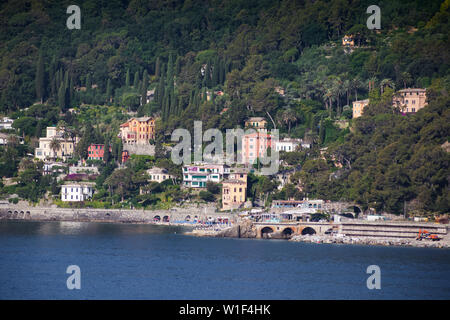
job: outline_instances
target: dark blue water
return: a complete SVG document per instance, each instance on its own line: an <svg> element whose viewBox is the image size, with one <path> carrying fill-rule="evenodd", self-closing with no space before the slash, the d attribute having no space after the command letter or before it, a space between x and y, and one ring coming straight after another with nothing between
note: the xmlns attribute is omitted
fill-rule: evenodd
<svg viewBox="0 0 450 320"><path fill-rule="evenodd" d="M0 226L0 299L7 299L450 299L450 250L440 249L330 245L321 245L270 240L197 238L181 235L182 228L160 226L80 223L1 221ZM366 272L368 265L378 265L381 270L381 290L367 290L366 281L369 276ZM81 290L68 290L66 268L70 265L78 265L81 270Z"/></svg>

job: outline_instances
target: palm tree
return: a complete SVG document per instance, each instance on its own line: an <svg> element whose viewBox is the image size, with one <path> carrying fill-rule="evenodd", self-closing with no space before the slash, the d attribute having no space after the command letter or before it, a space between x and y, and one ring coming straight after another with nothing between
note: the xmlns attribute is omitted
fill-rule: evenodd
<svg viewBox="0 0 450 320"><path fill-rule="evenodd" d="M291 127L291 123L296 122L297 120L297 116L295 112L295 111L290 108L287 108L282 112L281 117L282 122L283 122L288 125L288 133L290 133Z"/></svg>
<svg viewBox="0 0 450 320"><path fill-rule="evenodd" d="M383 79L380 84L381 94L383 94L384 90L385 87L388 86L395 90L395 85L393 81L391 79L387 78L385 79Z"/></svg>
<svg viewBox="0 0 450 320"><path fill-rule="evenodd" d="M410 74L407 72L403 72L403 74L402 72L400 76L402 83L403 81L404 89L406 89L408 83L409 85L412 81L412 79L411 74Z"/></svg>
<svg viewBox="0 0 450 320"><path fill-rule="evenodd" d="M335 101L337 101L337 105L336 110L339 117L340 114L340 99L342 94L346 92L345 91L343 87L342 82L340 78L338 78L333 81L332 90L334 98L335 96Z"/></svg>
<svg viewBox="0 0 450 320"><path fill-rule="evenodd" d="M364 88L363 87L363 83L360 77L358 76L357 76L351 80L351 88L354 90L356 102L358 99L357 95L358 93L358 89Z"/></svg>
<svg viewBox="0 0 450 320"><path fill-rule="evenodd" d="M349 105L349 95L352 88L352 82L351 84L350 80L346 79L347 80L344 80L342 84L343 90L345 90L347 100L347 104L345 105Z"/></svg>
<svg viewBox="0 0 450 320"><path fill-rule="evenodd" d="M369 92L374 89L378 80L376 77L372 77L367 80L368 90Z"/></svg>
<svg viewBox="0 0 450 320"><path fill-rule="evenodd" d="M56 159L57 151L61 148L61 144L60 140L56 137L55 137L51 140L50 145L50 147L53 152L54 156L55 160Z"/></svg>

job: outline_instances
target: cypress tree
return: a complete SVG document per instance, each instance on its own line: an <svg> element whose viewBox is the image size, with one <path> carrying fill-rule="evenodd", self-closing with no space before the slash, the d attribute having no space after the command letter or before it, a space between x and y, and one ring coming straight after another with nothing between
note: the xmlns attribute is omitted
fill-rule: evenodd
<svg viewBox="0 0 450 320"><path fill-rule="evenodd" d="M68 72L66 69L64 76L64 87L66 91L69 87L69 77Z"/></svg>
<svg viewBox="0 0 450 320"><path fill-rule="evenodd" d="M174 67L173 60L173 55L171 54L170 53L167 68L167 79L169 87L169 88L173 86Z"/></svg>
<svg viewBox="0 0 450 320"><path fill-rule="evenodd" d="M212 87L213 87L217 86L220 82L219 73L220 66L219 59L217 56L214 60L212 74L212 79L211 84L212 82Z"/></svg>
<svg viewBox="0 0 450 320"><path fill-rule="evenodd" d="M122 161L122 156L123 148L122 141L120 138L118 142L117 155L117 159L120 164Z"/></svg>
<svg viewBox="0 0 450 320"><path fill-rule="evenodd" d="M69 82L69 86L68 90L69 94L69 105L72 105L72 103L74 96L74 89L73 78L71 77Z"/></svg>
<svg viewBox="0 0 450 320"><path fill-rule="evenodd" d="M65 107L65 92L64 83L61 83L59 88L58 95L58 104L61 109L64 109Z"/></svg>
<svg viewBox="0 0 450 320"><path fill-rule="evenodd" d="M177 106L177 98L175 94L173 93L171 93L170 98L170 102L169 117L172 113L173 114L175 115L177 111L176 112Z"/></svg>
<svg viewBox="0 0 450 320"><path fill-rule="evenodd" d="M39 56L37 64L36 76L35 80L36 90L36 95L42 104L44 99L46 89L45 84L45 77L44 62L42 53L42 49L39 54Z"/></svg>
<svg viewBox="0 0 450 320"><path fill-rule="evenodd" d="M323 119L321 119L320 122L319 127L320 125L319 132L319 140L320 144L323 144L325 140L325 128Z"/></svg>
<svg viewBox="0 0 450 320"><path fill-rule="evenodd" d="M86 87L86 90L89 91L90 91L92 86L91 81L91 77L89 72L86 77L85 83Z"/></svg>
<svg viewBox="0 0 450 320"><path fill-rule="evenodd" d="M175 63L175 75L178 77L180 75L181 69L181 57L179 56L178 55Z"/></svg>
<svg viewBox="0 0 450 320"><path fill-rule="evenodd" d="M35 131L35 136L37 137L41 137L42 129L42 121L38 121Z"/></svg>
<svg viewBox="0 0 450 320"><path fill-rule="evenodd" d="M161 74L161 70L160 59L158 56L155 63L155 74L156 78L159 78Z"/></svg>
<svg viewBox="0 0 450 320"><path fill-rule="evenodd" d="M158 91L158 102L160 105L161 106L164 100L165 94L165 86L164 79L165 81L163 74L160 79L159 86L158 85L159 90Z"/></svg>
<svg viewBox="0 0 450 320"><path fill-rule="evenodd" d="M219 77L219 84L224 84L225 80L225 69L224 64L222 60L219 60L219 66L218 64L219 71L218 69Z"/></svg>
<svg viewBox="0 0 450 320"><path fill-rule="evenodd" d="M108 77L107 83L106 94L106 98L107 102L111 102L112 92L112 86L111 81Z"/></svg>
<svg viewBox="0 0 450 320"><path fill-rule="evenodd" d="M53 56L52 61L50 65L49 72L50 81L50 85L51 95L56 97L57 93L56 77L57 71L57 65L56 58L57 57Z"/></svg>
<svg viewBox="0 0 450 320"><path fill-rule="evenodd" d="M133 87L136 89L138 89L139 83L139 71L136 71L134 77Z"/></svg>
<svg viewBox="0 0 450 320"><path fill-rule="evenodd" d="M109 140L107 137L105 140L104 150L104 154L103 161L104 159L105 163L107 163L109 162L111 158L111 154L109 150L110 146Z"/></svg>
<svg viewBox="0 0 450 320"><path fill-rule="evenodd" d="M125 83L125 85L128 89L130 86L130 71L131 70L127 69Z"/></svg>
<svg viewBox="0 0 450 320"><path fill-rule="evenodd" d="M141 94L141 101L140 105L144 105L146 102L147 93L148 83L148 74L147 70L144 70L142 83Z"/></svg>

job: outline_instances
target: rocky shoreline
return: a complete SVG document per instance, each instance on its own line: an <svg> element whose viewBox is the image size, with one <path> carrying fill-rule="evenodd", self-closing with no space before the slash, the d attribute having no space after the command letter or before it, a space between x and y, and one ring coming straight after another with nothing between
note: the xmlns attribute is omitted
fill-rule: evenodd
<svg viewBox="0 0 450 320"><path fill-rule="evenodd" d="M422 240L422 241L411 239L389 238L361 237L338 236L320 235L297 235L292 237L289 241L297 242L301 242L325 244L349 244L364 245L387 246L405 246L412 247L435 248L450 248L449 240L445 239L438 241Z"/></svg>
<svg viewBox="0 0 450 320"><path fill-rule="evenodd" d="M412 238L380 238L376 237L329 235L294 235L288 240L294 242L301 242L321 244L367 245L380 246L395 246L412 247L435 248L450 248L450 238L448 235L439 241L421 240L423 241L416 240ZM247 221L227 228L197 228L185 234L201 237L217 237L240 238L257 238L254 226L251 222ZM288 239L275 233L269 239Z"/></svg>

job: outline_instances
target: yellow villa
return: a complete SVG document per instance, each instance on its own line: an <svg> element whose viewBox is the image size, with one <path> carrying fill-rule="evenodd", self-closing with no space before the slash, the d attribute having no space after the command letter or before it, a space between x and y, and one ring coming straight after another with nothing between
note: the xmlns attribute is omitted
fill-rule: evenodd
<svg viewBox="0 0 450 320"><path fill-rule="evenodd" d="M222 186L222 210L231 210L236 209L243 205L246 200L246 193L247 185L246 181L238 180L235 179L223 181Z"/></svg>
<svg viewBox="0 0 450 320"><path fill-rule="evenodd" d="M142 145L149 144L149 140L155 139L155 119L151 117L142 117L140 118L131 118L125 123L120 126L120 136L125 144L138 144Z"/></svg>

